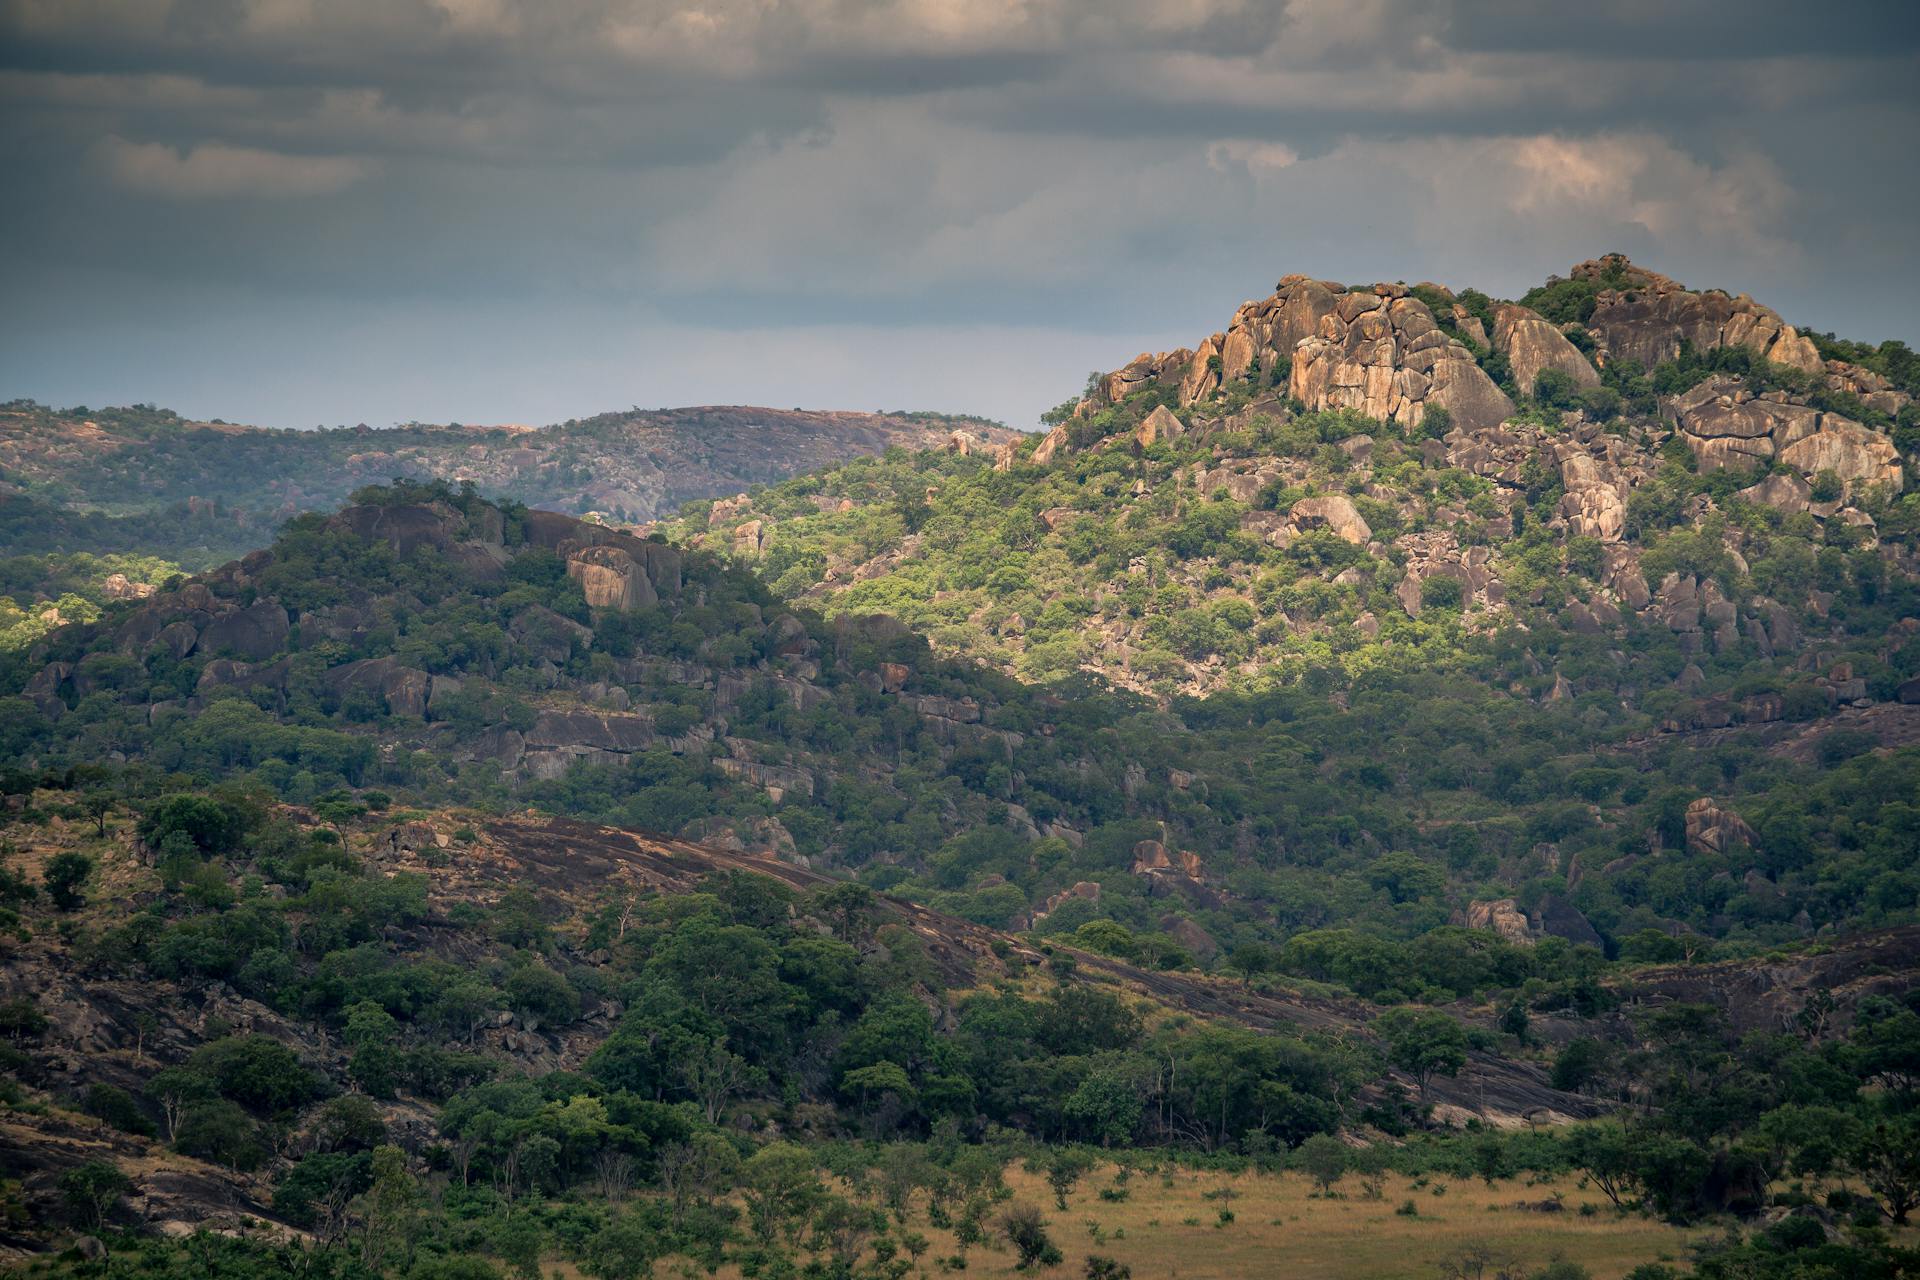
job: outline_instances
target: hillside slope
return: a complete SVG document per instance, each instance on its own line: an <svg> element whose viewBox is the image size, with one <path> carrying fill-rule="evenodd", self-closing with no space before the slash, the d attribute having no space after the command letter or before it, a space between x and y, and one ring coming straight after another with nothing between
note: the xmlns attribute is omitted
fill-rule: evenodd
<svg viewBox="0 0 1920 1280"><path fill-rule="evenodd" d="M959 433L981 443L1003 443L1017 434L978 419L934 414L876 414L711 406L606 414L541 428L414 424L378 429L271 430L225 423L191 421L152 407L60 411L20 400L0 407L0 480L9 488L61 508L123 516L160 512L182 504L227 516L250 547L263 544L278 523L301 511L336 507L356 488L398 477L472 483L489 492L548 509L642 521L693 499L720 496L863 454L932 447ZM132 547L64 544L46 547L17 545L14 550L121 551ZM142 550L160 552L152 533Z"/></svg>
<svg viewBox="0 0 1920 1280"><path fill-rule="evenodd" d="M1777 713L1755 681L1770 667L1839 671L1837 699L1888 698L1920 672L1911 642L1920 559L1920 500L1904 491L1920 440L1915 362L1899 343L1872 348L1806 336L1746 297L1694 292L1614 257L1585 264L1528 296L1552 314L1430 285L1345 287L1293 276L1195 349L1142 357L1099 379L1036 446L1004 445L991 460L929 455L907 462L863 462L702 509L668 527L675 538L748 558L779 594L836 612L891 612L943 646L1038 680L1082 671L1158 696L1289 685L1318 673L1444 667L1480 640L1523 647L1560 698L1602 693L1665 715L1676 695L1747 679L1724 715ZM1676 656L1661 675L1632 670L1647 645Z"/></svg>

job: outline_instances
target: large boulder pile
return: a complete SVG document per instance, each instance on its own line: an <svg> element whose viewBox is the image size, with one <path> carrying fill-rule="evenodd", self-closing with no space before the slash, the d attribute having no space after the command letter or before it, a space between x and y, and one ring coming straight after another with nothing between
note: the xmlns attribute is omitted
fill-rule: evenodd
<svg viewBox="0 0 1920 1280"><path fill-rule="evenodd" d="M1571 275L1574 280L1626 279L1626 286L1600 290L1587 327L1599 344L1599 359L1632 359L1647 369L1678 355L1684 342L1699 350L1741 346L1766 359L1804 372L1825 375L1826 367L1812 341L1775 313L1746 295L1731 296L1721 291L1693 292L1667 276L1635 266L1620 255L1609 255L1574 266Z"/></svg>
<svg viewBox="0 0 1920 1280"><path fill-rule="evenodd" d="M1444 407L1458 424L1469 429L1496 426L1514 412L1514 405L1480 368L1471 350L1441 329L1425 303L1407 294L1404 286L1381 284L1369 290L1342 293L1334 309L1321 319L1318 334L1301 342L1293 352L1289 391L1311 409L1349 408L1379 420L1416 426L1432 406Z"/></svg>
<svg viewBox="0 0 1920 1280"><path fill-rule="evenodd" d="M1809 476L1830 470L1851 488L1881 484L1896 492L1904 486L1901 459L1892 439L1856 421L1806 404L1805 397L1778 390L1754 393L1737 378L1717 374L1669 401L1668 412L1703 471L1764 466L1778 460Z"/></svg>
<svg viewBox="0 0 1920 1280"><path fill-rule="evenodd" d="M1178 385L1178 401L1183 407L1207 399L1228 383L1290 363L1289 391L1311 409L1352 408L1375 418L1417 424L1429 406L1445 407L1457 423L1471 428L1498 425L1515 407L1479 367L1471 350L1440 327L1427 305L1396 283L1353 288L1294 274L1282 279L1270 297L1241 305L1226 332L1209 336L1197 348L1142 355L1099 381L1077 411L1084 415L1152 386ZM1050 435L1033 457L1041 465L1055 456L1067 437L1063 429Z"/></svg>

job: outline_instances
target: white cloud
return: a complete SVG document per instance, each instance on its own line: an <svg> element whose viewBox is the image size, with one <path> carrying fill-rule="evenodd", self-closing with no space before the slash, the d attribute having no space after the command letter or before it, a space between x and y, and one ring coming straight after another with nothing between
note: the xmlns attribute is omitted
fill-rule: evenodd
<svg viewBox="0 0 1920 1280"><path fill-rule="evenodd" d="M1243 171L1258 180L1269 177L1298 163L1300 156L1295 149L1282 143L1245 139L1224 139L1208 144L1206 151L1209 166L1219 172Z"/></svg>
<svg viewBox="0 0 1920 1280"><path fill-rule="evenodd" d="M356 157L293 155L254 148L204 142L184 152L160 143L138 143L110 135L95 147L95 157L114 181L129 190L172 199L189 200L243 197L270 199L311 197L332 194L355 184L367 176L369 165Z"/></svg>

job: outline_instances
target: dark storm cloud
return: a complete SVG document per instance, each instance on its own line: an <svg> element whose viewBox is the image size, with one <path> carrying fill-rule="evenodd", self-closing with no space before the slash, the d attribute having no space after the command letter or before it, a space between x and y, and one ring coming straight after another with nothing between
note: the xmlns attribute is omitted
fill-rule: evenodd
<svg viewBox="0 0 1920 1280"><path fill-rule="evenodd" d="M1920 124L1920 6L1864 4L1307 0L712 0L704 5L588 0L0 0L0 153L13 189L0 214L0 274L12 303L0 335L0 392L64 401L157 400L200 413L292 423L413 417L540 420L627 403L735 400L977 408L1028 422L1091 367L1196 338L1288 270L1348 278L1437 278L1511 293L1591 253L1619 248L1692 282L1745 289L1803 322L1862 336L1913 336L1913 139Z"/></svg>

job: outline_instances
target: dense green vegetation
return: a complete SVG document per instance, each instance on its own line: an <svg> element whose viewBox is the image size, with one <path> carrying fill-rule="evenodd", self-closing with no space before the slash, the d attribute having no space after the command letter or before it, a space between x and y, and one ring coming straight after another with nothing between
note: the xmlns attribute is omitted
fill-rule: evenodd
<svg viewBox="0 0 1920 1280"><path fill-rule="evenodd" d="M1617 1210L1686 1221L1727 1211L1816 1205L1852 1227L1845 1244L1774 1228L1704 1253L1699 1272L1771 1251L1867 1260L1920 1203L1920 1010L1878 997L1862 1002L1848 1035L1810 1018L1787 1030L1738 1034L1713 1006L1669 1003L1632 1014L1635 1040L1574 1040L1553 1054L1556 1081L1602 1098L1634 1099L1638 1118L1546 1132L1420 1133L1427 1080L1459 1072L1472 1045L1525 1051L1527 1018L1504 1018L1498 1039L1431 1010L1380 1018L1375 1040L1269 1033L1199 1021L1081 982L1067 963L958 990L870 890L845 882L802 896L765 877L728 871L678 895L561 899L514 887L492 905L430 892L426 876L385 874L351 851L392 818L335 802L301 823L228 786L144 797L133 805L157 886L133 912L96 895L96 907L12 880L13 925L65 933L75 980L163 979L191 989L220 982L305 1030L300 1037L213 1027L183 1060L149 1065L135 1089L102 1083L53 1101L207 1162L271 1179L273 1214L314 1234L314 1254L194 1238L162 1247L125 1242L142 1275L193 1265L340 1275L492 1276L557 1253L598 1277L637 1277L669 1255L766 1275L901 1276L890 1263L913 1250L915 1204L965 1252L1001 1234L1020 1252L1059 1257L1042 1217L1011 1205L1003 1171L1018 1161L1045 1172L1062 1206L1097 1148L1145 1171L1166 1160L1304 1172L1329 1189L1348 1175L1370 1187L1386 1172L1467 1179L1580 1174ZM528 1073L475 1035L504 1015L523 1030L562 1036L600 1027L580 1069ZM77 1166L61 1181L72 1223L95 1231L120 1224L126 1180L105 1163ZM9 1106L46 1081L37 1049L48 1028L31 997L7 1005ZM35 794L11 824L24 837L88 794L98 775ZM433 1132L407 1156L382 1102L431 1107ZM1401 1143L1357 1153L1321 1135L1360 1128ZM1381 1082L1397 1066L1417 1088Z"/></svg>
<svg viewBox="0 0 1920 1280"><path fill-rule="evenodd" d="M1473 898L1568 903L1592 925L1608 955L1637 956L1648 932L1695 934L1690 954L1735 954L1799 939L1818 926L1867 927L1912 921L1920 894L1912 803L1920 751L1875 752L1860 733L1830 732L1806 764L1732 738L1710 747L1652 732L1688 698L1658 687L1631 705L1617 691L1662 683L1691 661L1711 688L1781 697L1787 716L1818 719L1828 704L1802 676L1744 651L1687 655L1663 627L1635 627L1627 644L1571 632L1464 631L1457 616L1403 620L1396 649L1349 648L1271 688L1160 705L1069 681L1050 692L930 655L923 642L898 628L783 614L755 577L696 552L685 559L686 591L658 607L593 612L553 554L522 547L499 579L478 581L426 546L407 556L302 516L249 585L215 584L239 598L274 598L301 615L352 600L369 615L358 636L333 639L297 626L274 684L205 683L216 653L125 652L113 628L133 607L117 606L96 626L65 630L12 670L16 693L49 661L75 665L57 701L8 699L4 744L10 757L63 769L123 753L132 779L151 769L243 782L299 804L351 788L379 789L421 804L525 805L657 831L774 830L807 857L980 923L1065 935L1098 923L1087 944L1154 964L1213 963L1242 943L1276 944L1282 971L1341 984L1378 1001L1472 995L1499 969L1553 985L1578 980L1580 961L1554 948L1516 948L1445 926ZM618 688L655 726L652 746L544 778L517 778L469 752L499 726L529 729L543 707L579 707L580 690ZM1913 607L1910 588L1866 553L1816 558L1836 592L1832 614L1870 638ZM462 683L423 720L391 715L378 693L328 677L352 659L382 656ZM1745 816L1757 837L1716 850L1687 846L1685 808L1705 795ZM1911 676L1920 641L1892 650L1842 649L1875 689ZM813 777L779 799L721 766L740 752ZM1197 854L1199 878L1138 875L1134 863L1152 843ZM1547 700L1547 664L1591 686L1577 696ZM1404 965L1408 945L1460 952L1461 963ZM904 694L887 693L872 674L886 661L910 671ZM978 713L977 726L915 710L919 698ZM997 477L977 466L947 486L990 490ZM874 463L860 471L956 465L931 459ZM1183 917L1206 931L1183 942L1167 931ZM1080 881L1100 886L1091 894L1046 902ZM419 745L398 752L377 749L398 732ZM480 499L440 490L441 499L481 511ZM1674 530L1677 556L1697 535Z"/></svg>
<svg viewBox="0 0 1920 1280"><path fill-rule="evenodd" d="M1597 387L1548 370L1525 388L1451 307L1489 324L1491 299L1429 291L1441 323L1520 406L1491 461L1450 453L1443 410L1411 429L1285 402L1285 367L1259 368L1146 445L1137 430L1178 407L1167 389L1074 417L1052 462L901 450L687 509L631 552L650 576L623 608L589 606L580 547L604 534L434 479L357 490L355 518L295 515L266 551L187 583L173 577L241 549L264 496L236 478L293 449L344 487L362 432L236 435L144 407L94 416L144 443L0 498L0 697L0 955L41 966L0 1009L0 1103L27 1120L82 1112L96 1128L222 1168L316 1246L122 1235L130 1184L110 1159L59 1171L65 1225L109 1237L113 1260L47 1263L48 1274L535 1276L551 1260L609 1279L680 1269L845 1280L957 1271L989 1244L1033 1271L1068 1265L1060 1224L1013 1193L1010 1169L1043 1180L1058 1213L1098 1158L1127 1178L1174 1166L1282 1171L1378 1199L1383 1178L1573 1179L1599 1213L1693 1223L1769 1216L1695 1249L1694 1276L1796 1279L1909 1274L1907 1221L1920 1206L1920 1001L1884 972L1848 973L1859 989L1756 1020L1731 991L1775 970L1707 973L1691 995L1659 966L1821 959L1836 935L1920 922L1920 752L1892 715L1920 672L1920 496L1792 472L1824 514L1787 513L1742 494L1762 474L1705 470L1661 419L1663 402L1716 376L1845 415L1920 449L1913 407L1892 415L1742 350L1690 348L1652 370L1610 360ZM806 891L736 869L664 893L486 880L493 818L532 810L763 851L836 877ZM110 987L198 1004L195 1025L144 1011L162 1051L74 1069L62 1055L76 990ZM1438 1129L1479 1069L1519 1061L1558 1106L1609 1118L1550 1130ZM1621 544L1573 534L1556 445L1600 441L1633 477ZM627 421L576 422L540 483L578 490ZM1623 556L1644 589L1712 597L1748 626L1621 609ZM1016 935L943 952L906 924L902 899ZM1535 289L1527 303L1577 327L1622 274ZM1821 350L1915 389L1911 352L1820 338ZM384 866L403 827L437 828L421 864ZM167 585L153 602L108 600L109 573ZM213 500L155 510L152 477ZM1089 1252L1088 1280L1116 1280L1126 1268ZM438 443L451 429L406 427L393 442Z"/></svg>

